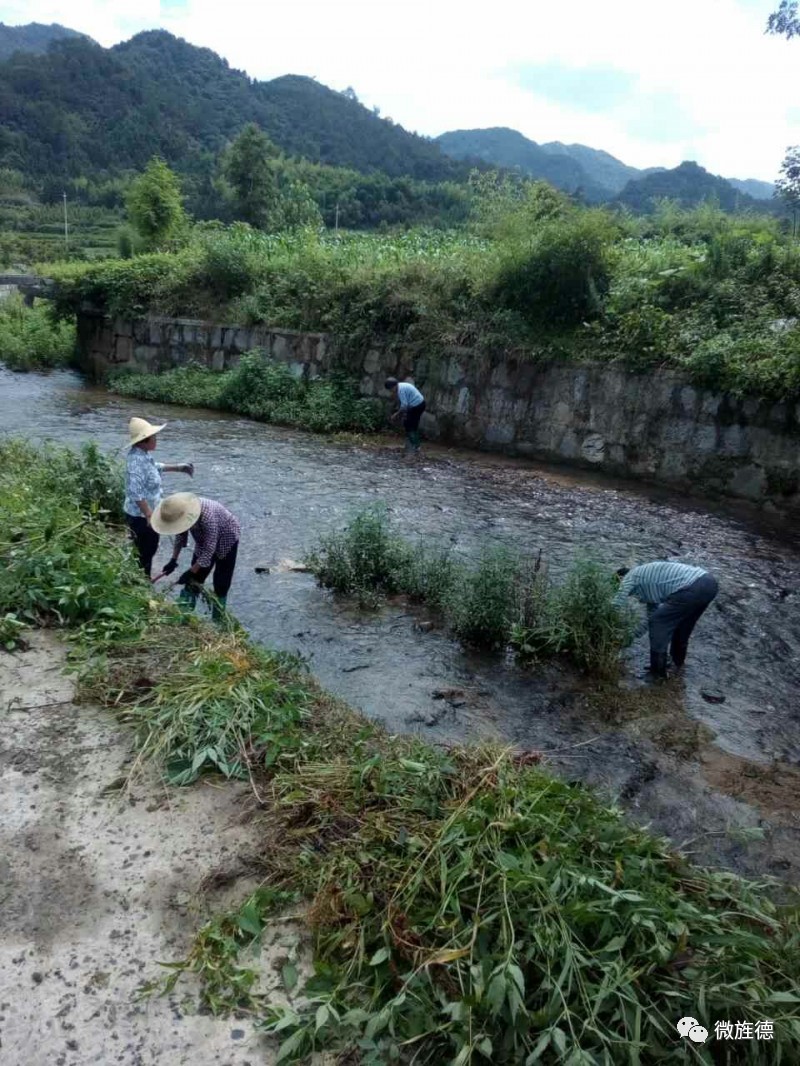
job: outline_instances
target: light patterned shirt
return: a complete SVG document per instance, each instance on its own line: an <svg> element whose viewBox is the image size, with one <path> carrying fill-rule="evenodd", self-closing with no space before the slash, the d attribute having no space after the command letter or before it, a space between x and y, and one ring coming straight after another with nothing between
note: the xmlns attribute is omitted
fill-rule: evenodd
<svg viewBox="0 0 800 1066"><path fill-rule="evenodd" d="M144 499L153 511L162 499L162 485L161 472L164 466L154 460L152 454L136 446L130 446L128 453L126 466L124 510L126 514L135 517L142 517L142 513L137 502Z"/></svg>
<svg viewBox="0 0 800 1066"><path fill-rule="evenodd" d="M188 543L188 532L190 532L195 543L194 562L203 568L210 567L214 559L224 559L240 538L240 526L236 517L218 502L200 497L201 511L200 516L190 530L175 537L174 544L174 551L185 548Z"/></svg>
<svg viewBox="0 0 800 1066"><path fill-rule="evenodd" d="M406 410L410 408L415 407L424 402L424 398L421 392L412 384L408 382L402 382L398 384L398 398L400 410Z"/></svg>
<svg viewBox="0 0 800 1066"><path fill-rule="evenodd" d="M689 586L707 573L704 569L676 562L658 561L638 566L630 570L623 578L614 602L618 606L623 606L627 598L632 596L641 602L650 605L656 605L662 603L676 592Z"/></svg>

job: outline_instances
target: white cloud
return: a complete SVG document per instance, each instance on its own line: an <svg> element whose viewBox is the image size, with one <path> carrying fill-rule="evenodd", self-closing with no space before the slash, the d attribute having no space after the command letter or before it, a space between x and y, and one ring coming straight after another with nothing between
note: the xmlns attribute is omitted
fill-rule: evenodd
<svg viewBox="0 0 800 1066"><path fill-rule="evenodd" d="M285 73L308 74L338 90L352 84L362 100L409 128L432 136L447 129L498 125L514 127L535 140L577 141L603 148L636 165L672 165L693 157L711 170L733 176L774 177L787 144L800 141L796 113L800 43L764 36L763 27L777 0L604 0L575 0L560 5L549 0L499 0L483 5L463 0L299 0L260 4L247 0L141 1L132 9L127 0L13 0L0 8L3 22L56 21L86 32L107 46L141 29L160 25L198 45L208 46L254 77L269 78ZM552 62L568 66L616 68L634 75L637 88L631 99L603 114L552 101L518 86L510 72L513 68ZM675 95L686 118L685 128L649 128L649 100L661 93Z"/></svg>

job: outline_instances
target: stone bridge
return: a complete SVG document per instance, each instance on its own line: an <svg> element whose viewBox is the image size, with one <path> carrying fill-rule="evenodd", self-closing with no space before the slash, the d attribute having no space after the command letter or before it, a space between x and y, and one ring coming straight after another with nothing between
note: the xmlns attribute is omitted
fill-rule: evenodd
<svg viewBox="0 0 800 1066"><path fill-rule="evenodd" d="M47 298L52 294L52 282L48 279L32 274L10 273L0 273L0 288L15 288L20 292L26 304L31 305L36 297Z"/></svg>

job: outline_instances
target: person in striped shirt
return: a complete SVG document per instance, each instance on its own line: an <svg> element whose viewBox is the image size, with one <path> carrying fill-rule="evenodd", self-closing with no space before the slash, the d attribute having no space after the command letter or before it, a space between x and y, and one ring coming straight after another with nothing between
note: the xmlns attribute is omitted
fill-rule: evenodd
<svg viewBox="0 0 800 1066"><path fill-rule="evenodd" d="M667 677L667 649L677 670L683 667L687 653L689 639L697 622L718 593L718 581L704 569L672 561L656 561L637 566L632 569L622 568L616 572L622 582L613 603L623 608L630 596L647 605L650 645L650 672L656 678L663 679Z"/></svg>
<svg viewBox="0 0 800 1066"><path fill-rule="evenodd" d="M421 444L419 430L420 421L425 409L425 401L422 394L413 383L407 381L399 382L396 378L390 377L385 380L385 387L398 402L398 409L392 414L391 419L401 418L406 435L405 455L418 454Z"/></svg>
<svg viewBox="0 0 800 1066"><path fill-rule="evenodd" d="M177 569L179 556L188 543L188 535L190 531L194 542L194 551L191 566L178 579L177 583L185 586L180 599L194 610L200 588L213 569L213 584L215 599L212 605L212 618L219 619L224 612L237 558L241 530L237 518L219 502L197 496L191 493L178 493L164 499L152 514L151 523L156 532L174 535L173 554L160 576L167 576Z"/></svg>

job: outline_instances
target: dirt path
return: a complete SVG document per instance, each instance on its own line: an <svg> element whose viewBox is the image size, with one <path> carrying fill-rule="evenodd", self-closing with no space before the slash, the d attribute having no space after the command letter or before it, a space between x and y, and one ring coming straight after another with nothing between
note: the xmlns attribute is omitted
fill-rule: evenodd
<svg viewBox="0 0 800 1066"><path fill-rule="evenodd" d="M72 703L72 683L62 675L64 646L49 633L37 633L27 653L0 653L0 1062L28 1066L85 1066L89 1064L227 1066L274 1062L274 1046L255 1033L249 1021L196 1015L185 985L171 998L155 997L136 1002L136 990L157 974L157 963L182 957L208 906L226 902L200 894L202 878L221 867L231 869L248 847L248 831L239 823L243 786L203 784L167 794L156 781L138 783L128 795L118 788L131 754L131 736L106 711ZM233 884L234 899L247 889Z"/></svg>

